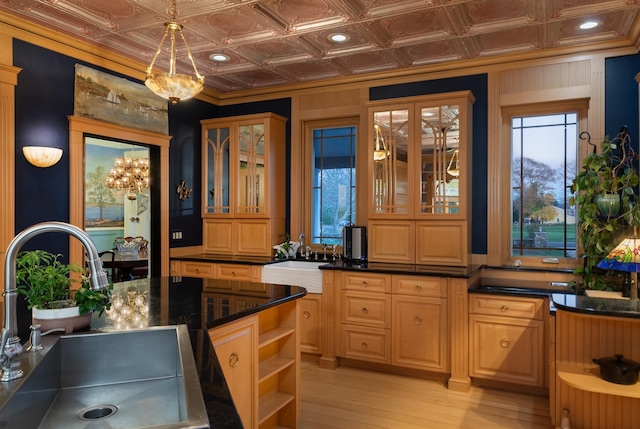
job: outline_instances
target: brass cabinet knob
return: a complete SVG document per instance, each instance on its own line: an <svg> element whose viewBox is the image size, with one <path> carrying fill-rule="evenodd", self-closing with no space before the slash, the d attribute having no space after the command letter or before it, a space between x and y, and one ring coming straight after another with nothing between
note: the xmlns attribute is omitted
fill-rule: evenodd
<svg viewBox="0 0 640 429"><path fill-rule="evenodd" d="M307 310L306 309L303 313L303 317L306 319L309 319L311 315L311 313Z"/></svg>
<svg viewBox="0 0 640 429"><path fill-rule="evenodd" d="M368 344L366 342L362 342L362 347L363 349L367 349L368 348Z"/></svg>
<svg viewBox="0 0 640 429"><path fill-rule="evenodd" d="M366 286L364 287L368 286L368 282L366 281L362 281L362 285Z"/></svg>
<svg viewBox="0 0 640 429"><path fill-rule="evenodd" d="M416 284L415 286L416 290L421 290L422 288L421 284Z"/></svg>
<svg viewBox="0 0 640 429"><path fill-rule="evenodd" d="M507 338L501 338L500 342L500 346L504 348L507 348L509 346L510 340Z"/></svg>
<svg viewBox="0 0 640 429"><path fill-rule="evenodd" d="M232 367L237 367L239 363L239 355L235 352L231 354L229 358L229 365Z"/></svg>
<svg viewBox="0 0 640 429"><path fill-rule="evenodd" d="M504 304L503 306L502 304L501 311L504 312L508 311L509 308L508 305Z"/></svg>
<svg viewBox="0 0 640 429"><path fill-rule="evenodd" d="M414 318L414 324L419 325L421 325L423 322L423 318L419 315Z"/></svg>
<svg viewBox="0 0 640 429"><path fill-rule="evenodd" d="M362 313L364 314L368 314L368 310L369 311L367 307L363 307L362 309Z"/></svg>
<svg viewBox="0 0 640 429"><path fill-rule="evenodd" d="M235 277L236 276L236 272L234 271L232 271L231 274L232 277Z"/></svg>

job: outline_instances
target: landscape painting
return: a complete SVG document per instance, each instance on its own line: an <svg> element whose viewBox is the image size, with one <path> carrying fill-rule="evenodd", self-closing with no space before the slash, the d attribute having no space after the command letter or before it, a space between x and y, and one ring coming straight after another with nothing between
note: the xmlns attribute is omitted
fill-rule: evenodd
<svg viewBox="0 0 640 429"><path fill-rule="evenodd" d="M146 86L93 69L76 63L75 70L74 115L163 134L168 134L168 102L151 92Z"/></svg>

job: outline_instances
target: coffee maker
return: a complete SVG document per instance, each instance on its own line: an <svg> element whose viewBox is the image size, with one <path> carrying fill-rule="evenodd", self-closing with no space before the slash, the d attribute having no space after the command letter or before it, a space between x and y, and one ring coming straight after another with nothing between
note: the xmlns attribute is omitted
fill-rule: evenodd
<svg viewBox="0 0 640 429"><path fill-rule="evenodd" d="M348 262L361 261L367 261L367 234L365 226L359 226L352 224L344 227L343 230L343 259Z"/></svg>

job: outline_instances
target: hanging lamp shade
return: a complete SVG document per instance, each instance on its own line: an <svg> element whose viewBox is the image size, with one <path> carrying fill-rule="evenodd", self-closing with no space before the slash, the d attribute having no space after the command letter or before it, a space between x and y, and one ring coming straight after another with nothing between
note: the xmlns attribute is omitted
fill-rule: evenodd
<svg viewBox="0 0 640 429"><path fill-rule="evenodd" d="M199 74L183 33L183 26L175 21L176 17L176 6L174 1L172 8L172 17L171 21L164 23L165 31L158 48L149 66L146 71L146 75L145 85L152 91L159 96L168 100L175 105L178 101L191 98L202 91L204 83L204 77ZM176 72L176 58L177 54L176 45L176 32L180 35L186 49L187 55L193 68L194 75L181 74ZM169 72L153 72L153 67L162 50L165 40L169 35L170 45Z"/></svg>

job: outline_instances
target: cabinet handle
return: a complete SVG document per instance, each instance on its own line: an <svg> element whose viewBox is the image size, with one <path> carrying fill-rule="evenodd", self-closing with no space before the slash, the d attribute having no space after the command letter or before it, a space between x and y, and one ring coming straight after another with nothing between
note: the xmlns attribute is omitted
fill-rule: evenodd
<svg viewBox="0 0 640 429"><path fill-rule="evenodd" d="M368 347L368 344L365 342L362 343L362 348L365 349L369 348Z"/></svg>
<svg viewBox="0 0 640 429"><path fill-rule="evenodd" d="M362 313L364 314L368 314L368 310L369 311L367 307L363 307L362 309Z"/></svg>
<svg viewBox="0 0 640 429"><path fill-rule="evenodd" d="M509 307L507 306L509 305L503 304L501 308L501 312L504 312L508 311Z"/></svg>
<svg viewBox="0 0 640 429"><path fill-rule="evenodd" d="M423 320L421 316L416 316L414 319L414 324L419 325L421 325L423 322Z"/></svg>
<svg viewBox="0 0 640 429"><path fill-rule="evenodd" d="M311 315L309 311L307 310L306 309L303 313L303 317L306 319L309 319Z"/></svg>
<svg viewBox="0 0 640 429"><path fill-rule="evenodd" d="M416 290L421 290L422 288L421 284L416 284L415 286Z"/></svg>
<svg viewBox="0 0 640 429"><path fill-rule="evenodd" d="M509 345L510 340L507 338L501 338L500 342L500 346L504 348L507 348Z"/></svg>
<svg viewBox="0 0 640 429"><path fill-rule="evenodd" d="M237 367L239 363L239 358L238 354L234 352L234 353L231 354L229 358L229 365L232 367Z"/></svg>
<svg viewBox="0 0 640 429"><path fill-rule="evenodd" d="M368 282L366 281L362 281L362 286L363 284L366 288L368 286Z"/></svg>
<svg viewBox="0 0 640 429"><path fill-rule="evenodd" d="M236 276L236 272L234 271L231 272L232 277L235 277Z"/></svg>
<svg viewBox="0 0 640 429"><path fill-rule="evenodd" d="M199 273L199 268L196 268L195 271L197 273Z"/></svg>

